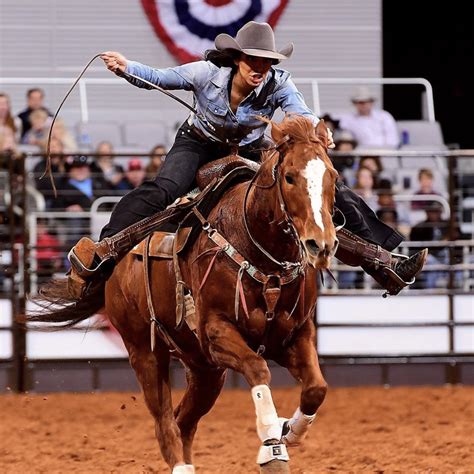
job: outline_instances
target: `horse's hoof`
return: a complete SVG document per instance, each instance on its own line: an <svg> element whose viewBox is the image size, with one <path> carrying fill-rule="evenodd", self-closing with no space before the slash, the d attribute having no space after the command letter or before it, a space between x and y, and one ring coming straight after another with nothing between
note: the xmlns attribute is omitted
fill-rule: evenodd
<svg viewBox="0 0 474 474"><path fill-rule="evenodd" d="M184 464L186 465L179 465L174 467L172 471L172 474L193 474L195 473L195 469L193 465L189 464Z"/></svg>
<svg viewBox="0 0 474 474"><path fill-rule="evenodd" d="M273 460L265 464L260 465L260 474L289 474L290 472L289 461Z"/></svg>

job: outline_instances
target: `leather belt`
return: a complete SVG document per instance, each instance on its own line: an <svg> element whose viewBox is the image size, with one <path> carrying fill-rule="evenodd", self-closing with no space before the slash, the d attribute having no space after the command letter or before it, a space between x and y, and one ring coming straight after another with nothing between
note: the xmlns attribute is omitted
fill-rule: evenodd
<svg viewBox="0 0 474 474"><path fill-rule="evenodd" d="M206 136L201 130L194 125L188 125L187 127L188 131L198 139L202 141L209 142L209 141L218 143L220 143L215 141L215 140L211 138Z"/></svg>

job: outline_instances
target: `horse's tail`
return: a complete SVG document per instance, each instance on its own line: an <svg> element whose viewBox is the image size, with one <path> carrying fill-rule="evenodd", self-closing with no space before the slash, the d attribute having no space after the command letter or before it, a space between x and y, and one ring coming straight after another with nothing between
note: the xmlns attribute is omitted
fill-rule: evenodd
<svg viewBox="0 0 474 474"><path fill-rule="evenodd" d="M60 329L68 328L73 326L95 314L104 306L105 298L105 280L98 283L93 289L89 290L86 297L82 297L78 300L71 298L67 288L67 280L63 279L54 279L41 287L38 296L33 297L32 300L38 308L27 313L24 318L25 322L34 322L53 323L55 328Z"/></svg>

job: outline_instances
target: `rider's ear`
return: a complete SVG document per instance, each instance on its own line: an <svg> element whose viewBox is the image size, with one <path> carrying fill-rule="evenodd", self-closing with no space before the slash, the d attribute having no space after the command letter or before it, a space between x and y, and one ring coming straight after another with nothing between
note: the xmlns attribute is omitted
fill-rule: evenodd
<svg viewBox="0 0 474 474"><path fill-rule="evenodd" d="M323 119L321 119L315 128L315 132L318 139L319 138L325 147L326 149L328 146L328 132L327 127Z"/></svg>

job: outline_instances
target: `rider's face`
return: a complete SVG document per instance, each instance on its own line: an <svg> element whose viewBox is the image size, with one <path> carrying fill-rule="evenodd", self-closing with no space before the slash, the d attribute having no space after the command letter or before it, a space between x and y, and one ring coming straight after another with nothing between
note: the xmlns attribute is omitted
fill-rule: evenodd
<svg viewBox="0 0 474 474"><path fill-rule="evenodd" d="M254 88L258 87L265 79L273 62L272 59L247 55L248 54L242 54L239 59L236 59L235 62L238 67L238 72L246 84L251 87Z"/></svg>

